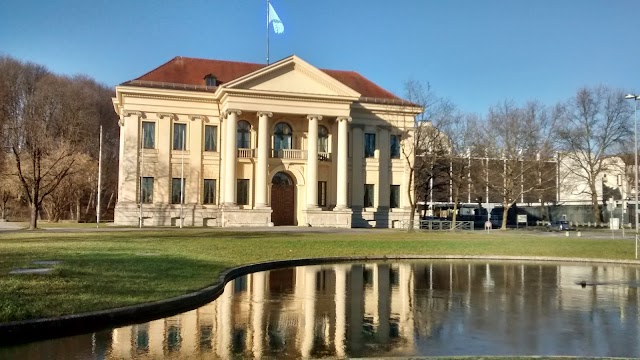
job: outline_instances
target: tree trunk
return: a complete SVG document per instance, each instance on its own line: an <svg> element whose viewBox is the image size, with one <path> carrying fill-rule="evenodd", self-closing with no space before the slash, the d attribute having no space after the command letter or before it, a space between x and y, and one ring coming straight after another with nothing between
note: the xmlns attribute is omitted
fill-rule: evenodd
<svg viewBox="0 0 640 360"><path fill-rule="evenodd" d="M602 215L600 211L600 206L598 202L597 193L595 189L595 186L590 186L591 188L591 194L592 210L596 224L599 226L602 222Z"/></svg>
<svg viewBox="0 0 640 360"><path fill-rule="evenodd" d="M451 230L454 230L456 227L457 218L458 204L459 190L456 188L454 188L453 193L453 204L452 225Z"/></svg>
<svg viewBox="0 0 640 360"><path fill-rule="evenodd" d="M81 210L80 199L78 198L76 198L76 222L80 223L81 214Z"/></svg>
<svg viewBox="0 0 640 360"><path fill-rule="evenodd" d="M503 204L503 214L501 230L507 230L507 226L508 212L510 208L511 205L509 204Z"/></svg>
<svg viewBox="0 0 640 360"><path fill-rule="evenodd" d="M414 213L415 215L416 206L414 202L412 202L410 208L410 212L409 223L407 231L409 232L413 232L414 230L415 222L414 218L415 220Z"/></svg>
<svg viewBox="0 0 640 360"><path fill-rule="evenodd" d="M33 230L37 229L38 210L38 206L36 204L32 203L31 205L30 203L30 219L29 230Z"/></svg>

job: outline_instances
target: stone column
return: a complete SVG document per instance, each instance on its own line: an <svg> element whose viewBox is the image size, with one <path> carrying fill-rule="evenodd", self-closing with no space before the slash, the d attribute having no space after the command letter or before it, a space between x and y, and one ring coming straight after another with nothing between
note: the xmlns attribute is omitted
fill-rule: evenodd
<svg viewBox="0 0 640 360"><path fill-rule="evenodd" d="M270 136L269 125L269 117L273 117L271 112L258 112L257 115L259 119L258 130L258 150L256 174L256 208L264 208L268 207L267 202L267 180L269 151L269 140Z"/></svg>
<svg viewBox="0 0 640 360"><path fill-rule="evenodd" d="M338 125L338 143L337 166L337 197L335 210L344 210L348 208L347 203L347 189L348 177L347 173L348 167L348 127L351 117L337 117Z"/></svg>
<svg viewBox="0 0 640 360"><path fill-rule="evenodd" d="M236 173L237 151L236 135L237 131L237 118L242 112L238 110L227 110L225 113L226 117L225 132L225 143L226 143L224 156L225 158L224 181L224 198L223 207L236 207Z"/></svg>
<svg viewBox="0 0 640 360"><path fill-rule="evenodd" d="M322 120L322 116L316 115L310 115L307 117L309 121L308 126L308 134L307 138L308 142L307 151L307 163L306 172L307 176L306 189L306 199L307 209L318 209L317 199L318 167L318 121Z"/></svg>

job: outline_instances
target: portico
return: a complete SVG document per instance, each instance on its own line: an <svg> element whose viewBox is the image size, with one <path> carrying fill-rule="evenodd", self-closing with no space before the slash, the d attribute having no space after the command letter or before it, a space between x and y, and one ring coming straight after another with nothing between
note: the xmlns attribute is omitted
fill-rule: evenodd
<svg viewBox="0 0 640 360"><path fill-rule="evenodd" d="M177 217L191 226L258 226L279 225L350 227L372 224L362 214L370 211L372 215L382 210L352 196L366 193L362 187L378 186L376 205L386 204L385 224L389 227L394 216L399 220L407 216L408 198L403 199L400 187L405 186L406 160L388 158L389 135L407 139L411 136L414 116L420 109L401 100L355 73L316 69L295 55L268 66L207 60L177 58L138 79L119 85L113 105L121 117L120 185L115 223L134 224L142 218L143 224L168 225ZM364 145L360 130L379 137L376 152L367 159L356 158ZM182 214L177 213L176 192L183 192ZM390 185L396 197L394 210L389 208ZM192 84L197 77L204 77L204 86ZM363 101L376 92L389 98L373 98ZM179 186L180 174L184 174L184 189ZM238 76L238 67L244 67L245 74ZM358 218L354 218L353 204L357 207ZM358 83L366 95L354 89ZM348 87L343 81L357 79Z"/></svg>

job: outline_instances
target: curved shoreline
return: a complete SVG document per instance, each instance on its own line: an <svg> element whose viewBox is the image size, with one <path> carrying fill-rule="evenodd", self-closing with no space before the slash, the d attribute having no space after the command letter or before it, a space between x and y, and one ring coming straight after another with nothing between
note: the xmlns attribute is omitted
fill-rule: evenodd
<svg viewBox="0 0 640 360"><path fill-rule="evenodd" d="M0 346L15 345L30 342L88 333L114 327L124 326L170 316L194 309L215 300L223 291L226 283L238 277L251 273L288 267L353 262L418 260L471 260L537 262L617 264L624 265L640 265L640 260L619 260L605 259L549 257L478 255L392 255L390 256L361 256L309 258L270 261L239 266L225 270L218 277L217 282L197 291L175 297L136 305L71 315L0 323Z"/></svg>

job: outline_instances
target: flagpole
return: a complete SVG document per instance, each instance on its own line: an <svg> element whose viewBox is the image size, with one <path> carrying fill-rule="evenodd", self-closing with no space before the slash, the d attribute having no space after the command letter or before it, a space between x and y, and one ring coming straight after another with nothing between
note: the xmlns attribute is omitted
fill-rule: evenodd
<svg viewBox="0 0 640 360"><path fill-rule="evenodd" d="M98 170L98 174L97 187L98 185L97 194L97 206L96 210L97 222L97 226L98 228L100 223L101 197L101 170L102 148L102 137L103 139L102 125L100 125L100 130L99 149Z"/></svg>
<svg viewBox="0 0 640 360"><path fill-rule="evenodd" d="M269 49L270 45L269 44L269 0L266 1L267 5L266 12L267 13L266 20L266 27L267 49L266 64L269 65Z"/></svg>
<svg viewBox="0 0 640 360"><path fill-rule="evenodd" d="M140 185L140 202L139 227L142 228L143 226L143 200L144 202L143 195L143 180L144 158L144 134L145 136L144 128L144 124L141 124L141 132L142 140L140 143L140 175L139 173L140 179L139 181Z"/></svg>

